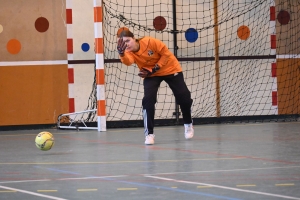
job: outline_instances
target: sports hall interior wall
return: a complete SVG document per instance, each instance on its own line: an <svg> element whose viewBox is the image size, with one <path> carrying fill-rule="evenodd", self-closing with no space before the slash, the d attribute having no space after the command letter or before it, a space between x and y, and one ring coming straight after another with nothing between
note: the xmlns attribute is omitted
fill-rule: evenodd
<svg viewBox="0 0 300 200"><path fill-rule="evenodd" d="M56 64L56 61L67 60L66 39L66 28L64 23L65 15L65 8L63 8L60 0L47 1L29 0L24 0L12 1L0 0L0 22L2 29L0 36L0 64L1 62L0 71L0 126L55 124L58 114L68 112L68 73L67 64Z"/></svg>
<svg viewBox="0 0 300 200"><path fill-rule="evenodd" d="M69 113L69 92L68 63L74 63L75 83L75 111L85 110L93 84L94 70L93 33L93 1L73 0L73 17L74 61L68 61L67 46L66 9L66 2L62 0L43 1L35 0L0 0L0 23L3 29L0 33L0 47L0 130L46 128L56 128L58 114ZM193 119L195 124L216 123L225 123L259 121L271 121L298 120L300 112L300 79L299 58L277 60L278 115L243 116L205 117ZM300 54L298 46L299 21L300 15L297 7L291 7L290 13L293 13L292 20L286 26L276 26L277 38L276 54ZM107 127L143 127L142 120L112 120L107 122ZM17 54L8 53L7 44L12 39L17 39L21 44L21 49ZM38 31L35 23L41 16L49 21L49 28L43 32ZM156 124L161 126L179 124L175 119L156 119ZM276 16L282 8L288 1L276 0ZM80 46L85 42L90 45L89 51L83 52ZM112 51L115 46L111 45Z"/></svg>

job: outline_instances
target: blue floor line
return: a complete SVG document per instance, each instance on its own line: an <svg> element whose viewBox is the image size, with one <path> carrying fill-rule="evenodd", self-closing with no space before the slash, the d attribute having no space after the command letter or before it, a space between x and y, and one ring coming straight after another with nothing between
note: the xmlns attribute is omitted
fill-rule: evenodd
<svg viewBox="0 0 300 200"><path fill-rule="evenodd" d="M199 192L195 192L181 189L175 188L171 188L163 186L154 185L150 184L146 184L133 182L118 180L111 178L104 178L92 176L89 178L100 178L104 180L107 180L116 182L129 184L138 186L154 188L158 189L162 189L171 191L189 194L197 195L215 198L219 199L232 200L242 200L240 199L223 196L216 195L207 193ZM45 168L43 169L48 169L46 170L62 173L78 175L82 175L82 174L74 172L52 168ZM34 167L39 168L43 168L43 167L38 166L34 166Z"/></svg>
<svg viewBox="0 0 300 200"><path fill-rule="evenodd" d="M189 194L193 194L203 196L211 197L219 199L234 200L242 200L240 199L234 198L223 196L216 195L207 193L199 192L195 192L181 189L175 188L171 188L163 186L159 186L150 184L137 183L135 182L123 181L110 178L103 178L104 180L108 180L117 182L129 184L138 186L149 187L158 189L162 189L172 191L184 193Z"/></svg>

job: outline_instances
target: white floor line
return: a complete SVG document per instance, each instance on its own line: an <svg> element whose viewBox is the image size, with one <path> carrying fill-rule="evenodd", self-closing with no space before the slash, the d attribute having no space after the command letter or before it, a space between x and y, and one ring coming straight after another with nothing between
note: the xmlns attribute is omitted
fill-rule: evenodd
<svg viewBox="0 0 300 200"><path fill-rule="evenodd" d="M159 175L167 175L178 174L182 174L199 173L212 173L223 172L227 172L244 171L260 170L264 170L279 169L285 169L296 168L300 168L300 166L288 166L286 167L274 167L258 168L253 168L237 169L220 170L198 171L182 172L171 172L161 173L147 174L143 174L144 176Z"/></svg>
<svg viewBox="0 0 300 200"><path fill-rule="evenodd" d="M129 175L117 175L115 176L98 176L100 177L95 176L85 177L71 178L67 178L51 179L44 179L28 180L11 181L8 181L0 182L0 184L18 183L22 183L37 182L54 181L59 181L76 180L84 180L97 179L114 178L126 177Z"/></svg>
<svg viewBox="0 0 300 200"><path fill-rule="evenodd" d="M94 176L89 177L73 178L68 178L54 179L59 181L66 180L83 180L98 179L113 178L128 177L128 175L118 175L114 176L104 176L96 177L98 176L92 177Z"/></svg>
<svg viewBox="0 0 300 200"><path fill-rule="evenodd" d="M261 195L277 197L288 199L300 200L300 198L294 197L275 194L260 192L229 187L216 185L197 182L186 181L166 178L162 177L158 177L157 175L179 174L198 173L211 173L237 171L263 170L277 169L281 169L300 168L300 166L287 166L285 167L275 167L257 168L253 168L222 170L199 171L181 172L162 173L150 174L136 174L133 176L142 176L150 178L176 182L182 183L186 183L190 184L199 185L224 189L236 191L243 192L251 193ZM128 175L124 175L104 176L92 176L84 177L70 178L48 179L25 180L0 182L0 184L17 183L39 182L48 181L64 181L81 180L96 179L111 178L130 177L134 175L132 174ZM40 194L18 189L12 188L10 187L0 186L0 188L26 193L51 199L58 200L63 200L65 199L44 195Z"/></svg>
<svg viewBox="0 0 300 200"><path fill-rule="evenodd" d="M277 197L287 199L300 200L300 198L296 197L287 196L283 195L269 193L253 191L249 190L234 188L223 186L211 184L204 183L198 182L186 181L174 179L167 178L155 176L145 176L145 177L162 180L166 181L170 181L179 183L183 183L196 185L200 185L213 187L223 189L236 191L250 193L261 195Z"/></svg>
<svg viewBox="0 0 300 200"><path fill-rule="evenodd" d="M85 177L69 178L49 179L24 180L14 181L6 181L0 182L0 184L17 183L37 182L52 181L58 181L77 180L85 180L92 179L111 178L129 177L132 176L147 176L166 175L186 174L195 173L209 173L226 172L245 171L257 170L261 170L280 169L285 169L296 168L300 168L300 166L288 166L284 167L276 167L256 168L235 169L221 170L217 170L203 171L199 171L179 172L172 172L164 173L144 174L135 174L125 175L103 176L91 176Z"/></svg>
<svg viewBox="0 0 300 200"><path fill-rule="evenodd" d="M21 183L36 182L40 182L51 181L51 179L38 179L34 180L30 179L32 180L26 180L12 181L8 181L0 182L0 184L13 183Z"/></svg>
<svg viewBox="0 0 300 200"><path fill-rule="evenodd" d="M41 194L37 193L24 190L13 188L4 186L0 186L0 188L4 189L9 190L15 191L28 194L32 195L46 198L56 200L68 200L66 199L65 199L57 197L46 195Z"/></svg>

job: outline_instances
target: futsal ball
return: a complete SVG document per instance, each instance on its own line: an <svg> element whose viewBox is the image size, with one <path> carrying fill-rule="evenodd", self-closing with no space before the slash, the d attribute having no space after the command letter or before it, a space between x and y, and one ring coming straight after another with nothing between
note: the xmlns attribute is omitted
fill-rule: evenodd
<svg viewBox="0 0 300 200"><path fill-rule="evenodd" d="M36 136L35 140L35 144L37 148L43 151L47 151L51 149L54 144L54 139L53 135L49 132L43 131L45 132L41 132Z"/></svg>

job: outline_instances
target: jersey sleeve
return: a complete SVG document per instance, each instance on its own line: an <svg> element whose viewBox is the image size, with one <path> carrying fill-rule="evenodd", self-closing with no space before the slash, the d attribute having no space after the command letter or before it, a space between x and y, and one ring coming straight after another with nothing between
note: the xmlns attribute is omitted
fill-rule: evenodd
<svg viewBox="0 0 300 200"><path fill-rule="evenodd" d="M119 56L120 59L122 63L128 66L132 65L132 63L133 65L135 61L132 55L131 56L129 52L125 52L124 55L125 56Z"/></svg>

